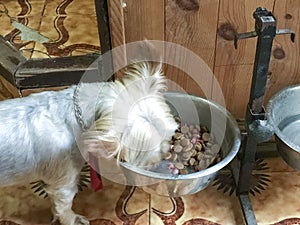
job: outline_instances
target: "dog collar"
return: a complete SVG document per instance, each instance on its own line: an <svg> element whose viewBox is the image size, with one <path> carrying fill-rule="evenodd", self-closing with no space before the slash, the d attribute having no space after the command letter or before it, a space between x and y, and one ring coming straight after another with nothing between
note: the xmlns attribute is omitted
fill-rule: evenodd
<svg viewBox="0 0 300 225"><path fill-rule="evenodd" d="M88 128L83 119L82 112L81 108L79 104L79 98L78 100L79 95L79 91L81 84L79 84L75 87L74 91L73 98L74 109L75 115L77 121L81 127L82 131L86 131Z"/></svg>
<svg viewBox="0 0 300 225"><path fill-rule="evenodd" d="M102 189L103 187L100 174L96 171L100 171L99 170L97 159L95 156L90 153L89 154L90 176L91 182L91 187L94 191L98 191ZM78 98L79 96L79 89L81 85L82 84L79 84L75 87L73 97L74 111L76 119L81 128L81 129L83 132L87 130L88 128L83 119L81 107L80 107Z"/></svg>

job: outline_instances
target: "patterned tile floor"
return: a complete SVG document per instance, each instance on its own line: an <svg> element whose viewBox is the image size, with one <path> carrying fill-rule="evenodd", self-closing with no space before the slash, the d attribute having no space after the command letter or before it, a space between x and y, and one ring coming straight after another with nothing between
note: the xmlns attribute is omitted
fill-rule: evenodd
<svg viewBox="0 0 300 225"><path fill-rule="evenodd" d="M104 189L96 193L87 188L83 191L78 193L74 202L74 210L90 219L92 225L149 225L240 225L244 224L243 217L238 200L234 195L225 194L212 185L200 192L193 195L174 198L170 198L147 194L141 189L122 185L103 179ZM49 57L83 54L100 51L93 0L84 1L78 0L2 0L0 7L0 34L13 43L28 57ZM264 174L269 175L270 182L266 190L251 197L254 210L259 225L271 224L276 225L300 224L300 206L299 202L300 192L300 173L293 170L279 158L265 159L270 169L264 170ZM18 224L23 225L41 225L49 224L51 217L49 200L41 198L32 192L29 186L0 188L0 225ZM43 44L20 39L20 32L11 25L9 17L4 13L6 5L9 16L48 37L52 41ZM17 97L17 92L13 92L10 97ZM5 83L3 87L9 87Z"/></svg>

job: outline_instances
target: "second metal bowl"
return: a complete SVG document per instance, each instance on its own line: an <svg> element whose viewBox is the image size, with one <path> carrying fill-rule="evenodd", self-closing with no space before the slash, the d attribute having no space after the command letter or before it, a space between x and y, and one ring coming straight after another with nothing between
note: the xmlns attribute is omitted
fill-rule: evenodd
<svg viewBox="0 0 300 225"><path fill-rule="evenodd" d="M278 151L283 159L292 167L295 169L300 170L300 85L288 87L282 90L272 97L268 104L267 111L267 115L268 121L274 130L277 147Z"/></svg>

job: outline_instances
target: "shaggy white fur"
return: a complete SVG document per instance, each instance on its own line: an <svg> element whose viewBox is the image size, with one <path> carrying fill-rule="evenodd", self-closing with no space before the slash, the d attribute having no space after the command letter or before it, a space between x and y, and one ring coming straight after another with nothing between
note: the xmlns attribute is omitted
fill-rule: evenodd
<svg viewBox="0 0 300 225"><path fill-rule="evenodd" d="M0 107L0 186L5 186L42 180L47 184L46 190L53 203L54 218L59 220L64 225L71 225L88 224L88 220L81 216L74 213L71 208L73 199L77 191L77 183L80 171L89 151L100 157L116 157L138 166L145 166L160 161L163 153L160 146L170 139L177 127L177 124L170 113L169 108L162 96L162 92L166 90L165 80L161 73L160 68L151 63L136 63L129 68L122 79L114 82L86 83L55 92L49 91L22 98L2 101ZM77 99L82 112L82 120L89 129L84 132L74 113L74 91L79 87ZM80 153L76 140L83 140L86 151Z"/></svg>

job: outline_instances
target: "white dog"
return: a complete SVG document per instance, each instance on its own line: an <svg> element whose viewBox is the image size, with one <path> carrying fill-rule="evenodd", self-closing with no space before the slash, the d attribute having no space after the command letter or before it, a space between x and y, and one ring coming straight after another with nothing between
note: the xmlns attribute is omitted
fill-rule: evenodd
<svg viewBox="0 0 300 225"><path fill-rule="evenodd" d="M160 146L171 138L178 126L170 112L169 108L162 96L162 92L166 90L165 80L161 73L160 66L155 66L151 63L137 63L129 68L122 79L114 82L86 83L59 91L49 91L28 96L23 98L7 100L0 102L0 186L5 186L26 183L33 181L42 180L46 183L46 190L53 204L52 211L56 220L65 225L90 224L85 218L74 213L71 208L73 199L77 191L77 183L80 171L85 163L86 151L79 151L77 140L82 140L87 150L99 156L110 157L121 159L138 166L145 166L160 161L166 148Z"/></svg>

